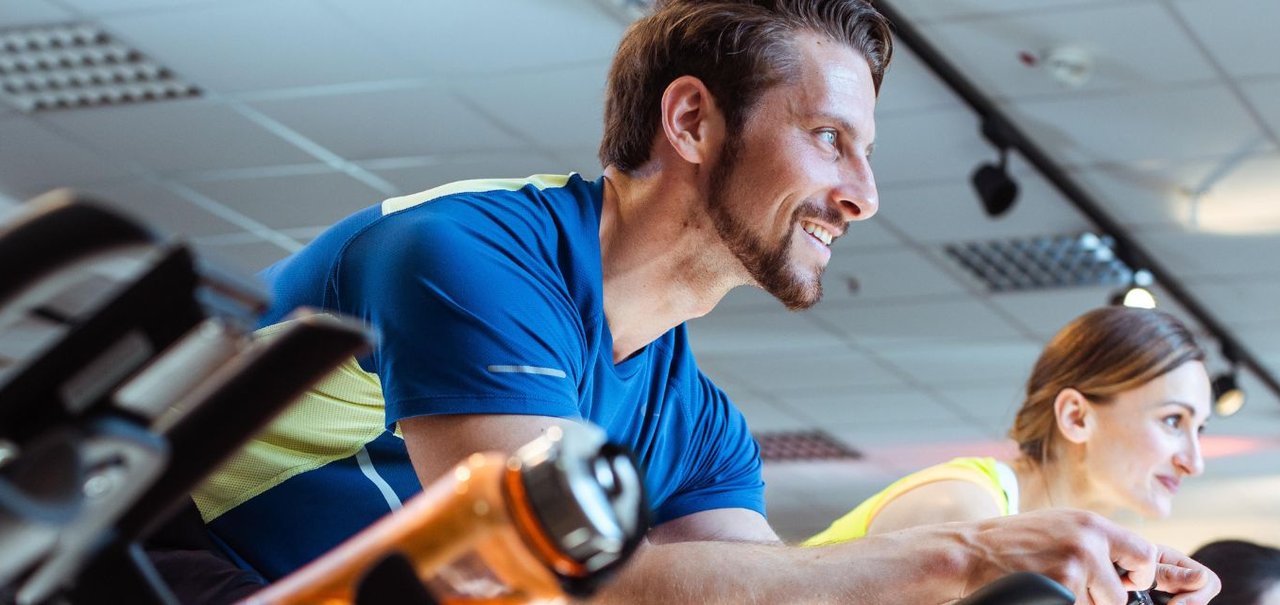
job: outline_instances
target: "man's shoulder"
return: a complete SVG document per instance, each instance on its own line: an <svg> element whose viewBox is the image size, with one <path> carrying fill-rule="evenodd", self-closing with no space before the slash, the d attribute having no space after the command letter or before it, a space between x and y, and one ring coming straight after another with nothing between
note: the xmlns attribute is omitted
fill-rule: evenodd
<svg viewBox="0 0 1280 605"><path fill-rule="evenodd" d="M519 178L473 179L452 182L419 192L387 199L381 203L382 214L386 216L447 199L457 201L476 201L527 198L533 196L570 197L581 198L590 196L592 183L585 180L575 172L564 175L542 174Z"/></svg>

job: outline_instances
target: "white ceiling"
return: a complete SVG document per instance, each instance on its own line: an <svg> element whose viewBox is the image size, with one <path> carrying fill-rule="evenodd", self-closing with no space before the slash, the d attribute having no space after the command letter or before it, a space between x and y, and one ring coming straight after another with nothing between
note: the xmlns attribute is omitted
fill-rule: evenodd
<svg viewBox="0 0 1280 605"><path fill-rule="evenodd" d="M92 192L196 243L203 252L253 271L289 253L339 217L384 198L463 178L574 171L596 176L604 73L624 25L592 0L0 0L0 27L92 21L206 91L202 98L122 107L23 114L0 103L0 202L23 199L59 185ZM1108 292L1099 288L993 295L955 268L940 251L945 242L1080 232L1090 224L1016 155L1011 164L1023 192L1012 213L996 221L985 218L967 182L971 169L997 155L979 136L977 118L904 48L886 79L880 103L875 167L882 198L881 214L840 240L827 276L827 299L812 312L793 315L757 291L734 292L716 312L691 324L701 363L741 405L756 430L823 429L868 454L865 462L770 465L770 517L786 538L813 531L896 474L960 452L1000 451L1022 382L1043 341L1070 318L1105 301ZM1275 0L898 0L894 3L953 63L1006 111L1271 369L1280 372L1280 151L1280 39L1271 31L1280 14ZM1250 403L1239 416L1212 422L1215 456L1169 522L1144 524L1143 531L1184 547L1253 518L1280 543L1280 401L1248 375ZM1092 79L1068 89L1019 59L1062 45L1078 46L1095 59ZM1253 496L1211 499L1214 489Z"/></svg>

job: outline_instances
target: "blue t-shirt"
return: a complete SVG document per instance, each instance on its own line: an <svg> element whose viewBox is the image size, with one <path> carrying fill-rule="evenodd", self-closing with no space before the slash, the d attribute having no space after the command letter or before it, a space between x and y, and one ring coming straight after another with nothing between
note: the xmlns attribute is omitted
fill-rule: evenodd
<svg viewBox="0 0 1280 605"><path fill-rule="evenodd" d="M271 580L328 550L420 490L402 439L393 432L399 419L428 414L526 414L586 420L602 427L611 440L631 448L643 470L655 525L706 509L745 508L764 514L760 453L738 409L696 366L683 325L671 330L620 364L612 362L612 338L604 316L599 231L603 180L543 175L518 180L460 182L386 202L356 213L328 230L301 251L263 272L276 298L264 324L278 324L297 306L327 309L366 320L380 336L372 352L337 369L194 495L214 535L247 564Z"/></svg>

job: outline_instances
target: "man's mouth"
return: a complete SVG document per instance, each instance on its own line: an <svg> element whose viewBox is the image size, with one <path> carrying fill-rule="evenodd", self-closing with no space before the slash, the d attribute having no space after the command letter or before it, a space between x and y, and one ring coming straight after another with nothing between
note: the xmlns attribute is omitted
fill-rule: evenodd
<svg viewBox="0 0 1280 605"><path fill-rule="evenodd" d="M802 221L802 227L804 231L823 243L823 244L829 247L834 239L833 234L823 227L807 221Z"/></svg>

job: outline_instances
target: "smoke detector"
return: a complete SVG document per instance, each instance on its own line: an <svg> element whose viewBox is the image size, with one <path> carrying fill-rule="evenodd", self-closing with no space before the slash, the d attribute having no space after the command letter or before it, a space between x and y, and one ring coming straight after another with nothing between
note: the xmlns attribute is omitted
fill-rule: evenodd
<svg viewBox="0 0 1280 605"><path fill-rule="evenodd" d="M1022 63L1030 67L1041 67L1052 79L1069 88L1078 88L1085 84L1092 76L1094 63L1092 54L1083 47L1075 45L1060 45L1035 53L1024 51L1018 55Z"/></svg>

